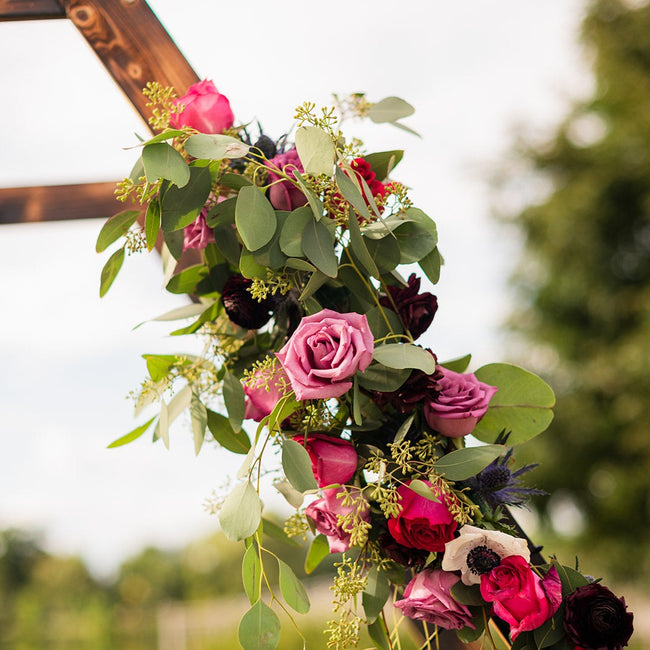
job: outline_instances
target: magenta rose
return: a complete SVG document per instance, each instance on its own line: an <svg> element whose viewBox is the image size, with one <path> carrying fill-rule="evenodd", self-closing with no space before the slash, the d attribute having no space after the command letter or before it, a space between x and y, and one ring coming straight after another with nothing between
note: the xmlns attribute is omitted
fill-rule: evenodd
<svg viewBox="0 0 650 650"><path fill-rule="evenodd" d="M472 614L466 605L458 603L451 595L451 589L460 579L456 574L437 569L435 570L425 570L417 574L406 587L403 599L396 601L393 605L402 610L405 616L415 620L422 620L448 630L454 629L458 630L468 626L475 630L475 625L471 622Z"/></svg>
<svg viewBox="0 0 650 650"><path fill-rule="evenodd" d="M432 487L429 482L424 481L432 490L438 501L433 501L416 493L406 485L401 485L397 491L401 499L400 504L402 509L397 517L391 517L387 522L389 531L395 540L404 546L427 550L433 552L443 552L447 542L453 539L457 524L448 508L449 496L444 494L436 487Z"/></svg>
<svg viewBox="0 0 650 650"><path fill-rule="evenodd" d="M457 373L440 366L442 377L438 380L439 394L432 399L426 400L424 404L424 414L427 422L431 428L448 437L461 437L471 433L480 419L486 412L493 395L497 392L497 388L481 382L471 373L463 374Z"/></svg>
<svg viewBox="0 0 650 650"><path fill-rule="evenodd" d="M554 615L562 601L561 582L555 567L551 568L543 579L531 568L528 561L520 555L513 555L502 559L500 564L487 573L482 575L480 589L483 599L488 602L492 602L494 614L505 621L510 625L510 634L513 642L521 632L535 630Z"/></svg>
<svg viewBox="0 0 650 650"><path fill-rule="evenodd" d="M312 520L317 531L327 537L328 542L331 553L345 552L350 548L352 531L339 524L339 518L356 511L356 516L365 521L370 522L369 507L366 502L360 509L354 505L343 506L341 495L347 491L343 488L336 488L324 491L324 497L313 502L305 510L305 514ZM351 491L357 503L359 498L363 499L359 490L354 487Z"/></svg>
<svg viewBox="0 0 650 650"><path fill-rule="evenodd" d="M335 484L344 484L354 475L358 464L358 456L354 446L351 442L322 433L314 433L307 436L301 435L295 436L293 440L305 446L311 460L313 472L319 487Z"/></svg>
<svg viewBox="0 0 650 650"><path fill-rule="evenodd" d="M296 149L294 148L286 152L279 154L270 159L266 164L269 168L268 175L268 182L270 185L268 197L274 208L278 210L291 211L306 204L307 200L304 194L296 185L280 176L275 170L282 170L282 172L291 178L295 178L293 171L303 172L304 170Z"/></svg>
<svg viewBox="0 0 650 650"><path fill-rule="evenodd" d="M206 216L207 210L203 209L195 221L185 227L184 232L183 250L194 249L202 250L210 243L214 243L215 239L213 229L208 226L206 222Z"/></svg>
<svg viewBox="0 0 650 650"><path fill-rule="evenodd" d="M297 399L326 399L341 396L352 387L351 377L358 371L364 371L371 362L374 346L374 339L365 315L354 313L339 313L327 308L317 313L303 318L288 342L276 355L282 364L289 378Z"/></svg>
<svg viewBox="0 0 650 650"><path fill-rule="evenodd" d="M209 80L204 80L190 86L186 94L174 101L178 104L182 104L184 108L181 113L172 113L170 123L171 128L191 127L202 133L213 134L219 134L233 125L234 116L227 98L218 92L213 82Z"/></svg>
<svg viewBox="0 0 650 650"><path fill-rule="evenodd" d="M252 419L259 422L271 413L277 403L284 395L289 383L285 372L277 362L270 368L265 367L255 369L243 386L246 398L245 412L244 419Z"/></svg>

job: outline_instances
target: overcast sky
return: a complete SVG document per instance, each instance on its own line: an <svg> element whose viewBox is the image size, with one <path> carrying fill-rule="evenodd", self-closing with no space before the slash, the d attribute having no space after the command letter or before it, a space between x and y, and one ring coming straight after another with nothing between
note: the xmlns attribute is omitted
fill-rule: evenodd
<svg viewBox="0 0 650 650"><path fill-rule="evenodd" d="M425 342L443 359L473 352L477 363L502 360L505 353L499 327L512 301L505 283L519 247L490 220L488 175L510 147L514 126L525 124L527 134L542 134L565 114L572 100L587 93L590 83L575 39L585 0L474 0L440 1L332 0L326 4L308 3L246 1L229 15L213 0L151 0L151 5L199 75L211 79L230 99L238 122L258 119L273 138L290 128L294 107L307 99L326 106L332 94L365 91L371 101L397 94L417 108L407 123L423 135L421 140L385 125L349 124L346 131L363 138L369 151L403 148L407 154L393 176L412 188L413 201L437 221L445 267L436 291L441 308ZM98 572L107 572L146 543L173 547L216 529L216 519L205 514L201 502L226 479L233 459L208 448L195 459L187 422L176 429L170 452L144 438L119 450L106 450L107 443L138 425L126 396L146 375L142 353L193 350L193 342L165 337L169 327L152 323L133 331L135 325L184 302L163 292L157 255L131 257L107 297L98 299L99 274L106 257L94 254L94 243L102 221L91 221L0 227L0 527L21 526L41 530L52 551L81 554ZM135 143L134 132L145 133L144 125L68 21L0 23L0 60L13 62L0 68L2 143L0 147L0 187L114 180L128 174L135 153L122 149Z"/></svg>

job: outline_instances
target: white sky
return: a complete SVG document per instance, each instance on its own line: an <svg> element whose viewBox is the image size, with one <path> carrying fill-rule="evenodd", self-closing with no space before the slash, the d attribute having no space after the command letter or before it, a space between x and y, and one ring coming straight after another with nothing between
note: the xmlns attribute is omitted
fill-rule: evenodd
<svg viewBox="0 0 650 650"><path fill-rule="evenodd" d="M226 16L214 0L151 0L151 5L199 75L212 80L229 97L238 121L260 120L268 134L277 137L290 127L294 107L308 99L327 106L332 93L366 92L371 101L397 94L417 107L408 124L423 135L421 140L388 126L352 124L346 130L364 140L370 152L403 147L407 154L393 176L413 188L413 202L437 220L445 265L437 293L441 309L425 341L443 360L473 351L476 363L503 360L505 352L498 328L511 304L505 281L519 247L489 220L487 173L509 147L513 126L523 123L536 132L550 128L590 86L575 40L585 0L469 0L443 1L332 0L324 5L309 3L247 1ZM0 226L0 527L25 526L42 530L52 551L82 554L96 571L107 572L146 543L174 546L215 530L217 520L204 513L201 502L226 479L234 459L207 448L195 459L188 430L177 428L170 452L144 438L120 450L105 450L108 443L137 425L125 396L146 375L142 352L189 351L191 342L166 337L169 327L152 323L132 332L134 325L183 303L181 298L163 293L157 255L130 257L106 299L97 298L100 271L106 257L93 253L101 219L70 223ZM68 21L0 23L0 122L3 126L0 160L0 187L113 180L128 174L134 154L121 148L135 143L133 132L145 133L144 125Z"/></svg>

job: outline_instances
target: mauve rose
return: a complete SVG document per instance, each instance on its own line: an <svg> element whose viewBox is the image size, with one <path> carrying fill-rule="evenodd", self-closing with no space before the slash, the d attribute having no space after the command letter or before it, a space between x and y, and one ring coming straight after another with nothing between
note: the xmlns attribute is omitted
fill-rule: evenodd
<svg viewBox="0 0 650 650"><path fill-rule="evenodd" d="M382 306L392 309L394 302L403 323L411 334L414 340L427 330L431 324L438 308L437 297L428 292L419 293L421 280L414 273L409 276L407 287L390 286L386 287L391 297L385 296L379 299Z"/></svg>
<svg viewBox="0 0 650 650"><path fill-rule="evenodd" d="M183 250L194 249L202 250L210 243L215 243L214 230L207 225L205 215L207 211L204 209L194 221L184 228Z"/></svg>
<svg viewBox="0 0 650 650"><path fill-rule="evenodd" d="M327 537L330 553L345 552L350 548L351 537L351 531L339 525L339 515L344 516L356 510L357 516L365 521L370 521L369 508L367 504L363 507L357 509L353 506L343 506L339 495L347 491L343 488L324 490L324 497L313 502L305 509L305 515L311 518L317 531ZM358 489L352 487L351 491L356 500L362 495Z"/></svg>
<svg viewBox="0 0 650 650"><path fill-rule="evenodd" d="M281 351L276 354L288 375L297 400L314 399L326 399L341 396L352 387L351 377L358 371L364 371L371 362L374 345L374 339L365 315L352 312L348 313L339 313L327 308L317 313L303 318L293 334Z"/></svg>
<svg viewBox="0 0 650 650"><path fill-rule="evenodd" d="M344 484L354 475L358 464L358 456L354 446L351 442L330 435L319 433L307 434L306 441L304 435L293 436L293 440L305 446L311 460L314 475L319 487L335 484Z"/></svg>
<svg viewBox="0 0 650 650"><path fill-rule="evenodd" d="M434 400L426 400L424 406L424 415L429 426L441 434L448 437L461 437L471 433L480 419L486 412L493 395L497 392L497 388L479 381L472 373L462 374L454 372L443 367L439 367L442 375L438 382L441 391Z"/></svg>
<svg viewBox="0 0 650 650"><path fill-rule="evenodd" d="M591 583L580 587L567 597L565 604L564 628L569 642L586 650L618 650L627 645L633 631L633 613L627 612L624 598L618 598L606 587L598 583Z"/></svg>
<svg viewBox="0 0 650 650"><path fill-rule="evenodd" d="M452 573L438 569L434 570L425 570L417 574L406 587L403 599L396 601L393 605L402 610L405 616L415 620L422 620L448 630L454 629L459 630L467 626L475 630L475 625L471 622L472 614L468 607L457 602L450 593L451 588L459 581L459 577Z"/></svg>
<svg viewBox="0 0 650 650"><path fill-rule="evenodd" d="M219 134L233 125L234 117L228 99L218 92L213 82L209 80L204 80L190 86L186 94L174 101L178 104L183 104L183 112L171 114L170 123L171 128L191 127L202 133Z"/></svg>
<svg viewBox="0 0 650 650"><path fill-rule="evenodd" d="M294 148L286 152L276 155L265 164L269 167L268 174L268 183L271 184L268 194L269 200L275 209L287 211L291 211L306 204L307 200L302 191L293 183L281 177L274 169L279 169L291 178L295 178L293 172L297 171L301 174L304 170L296 149Z"/></svg>
<svg viewBox="0 0 650 650"><path fill-rule="evenodd" d="M445 548L445 544L453 538L457 525L447 506L449 496L445 495L436 487L432 487L428 481L423 482L432 488L433 493L439 500L433 501L416 493L406 485L400 485L397 491L401 499L400 504L402 509L398 516L389 518L387 524L390 533L396 541L404 546L427 550L433 552L442 552Z"/></svg>
<svg viewBox="0 0 650 650"><path fill-rule="evenodd" d="M552 567L543 579L532 569L525 557L514 555L502 559L500 564L489 573L481 576L480 592L485 602L492 602L494 614L505 621L510 625L510 636L513 641L522 632L536 629L553 616L562 602L561 583L556 568Z"/></svg>
<svg viewBox="0 0 650 650"><path fill-rule="evenodd" d="M284 396L285 390L289 383L288 378L279 363L275 362L272 367L257 368L248 379L244 385L244 391L246 396L245 419L252 419L258 422L271 413L279 400Z"/></svg>

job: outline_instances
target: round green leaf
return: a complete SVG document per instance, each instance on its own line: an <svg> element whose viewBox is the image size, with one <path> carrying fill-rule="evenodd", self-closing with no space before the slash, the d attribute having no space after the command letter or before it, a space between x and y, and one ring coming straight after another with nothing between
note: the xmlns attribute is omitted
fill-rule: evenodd
<svg viewBox="0 0 650 650"><path fill-rule="evenodd" d="M310 126L303 126L297 129L295 136L295 143L298 155L303 165L304 171L309 174L316 176L323 174L331 177L333 171L335 156L335 148L331 138L327 133L318 127Z"/></svg>
<svg viewBox="0 0 650 650"><path fill-rule="evenodd" d="M302 241L302 248L305 255L319 270L329 277L336 278L338 267L338 261L334 249L334 239L329 230L323 222L312 219L306 225L303 232Z"/></svg>
<svg viewBox="0 0 650 650"><path fill-rule="evenodd" d="M114 215L107 220L102 227L98 236L96 244L96 252L101 252L126 233L136 220L140 212L137 210L126 210Z"/></svg>
<svg viewBox="0 0 650 650"><path fill-rule="evenodd" d="M476 475L502 454L505 449L503 445L487 445L476 447L468 447L456 450L445 455L433 464L436 472L444 475L447 480L458 481L465 480Z"/></svg>
<svg viewBox="0 0 650 650"><path fill-rule="evenodd" d="M189 172L189 181L182 187L170 186L165 192L162 199L161 218L161 228L166 232L180 230L194 221L207 200L211 189L211 178L209 168L205 167L190 167Z"/></svg>
<svg viewBox="0 0 650 650"><path fill-rule="evenodd" d="M275 612L260 599L252 607L241 619L238 631L238 637L243 650L274 650L279 643L281 626L280 621Z"/></svg>
<svg viewBox="0 0 650 650"><path fill-rule="evenodd" d="M359 383L363 388L384 392L391 392L397 390L408 378L411 372L410 368L397 369L388 367L380 363L374 362L364 372L359 375Z"/></svg>
<svg viewBox="0 0 650 650"><path fill-rule="evenodd" d="M372 121L376 123L393 122L399 119L412 115L415 110L408 102L398 97L390 96L372 105L368 112L368 116Z"/></svg>
<svg viewBox="0 0 650 650"><path fill-rule="evenodd" d="M238 196L235 211L235 224L244 244L249 251L255 251L261 248L269 242L275 233L277 225L276 215L273 207L258 188L253 186L246 186L241 189Z"/></svg>
<svg viewBox="0 0 650 650"><path fill-rule="evenodd" d="M307 206L303 206L292 211L288 216L285 222L280 235L280 248L289 258L299 258L303 257L302 240L304 230L308 223L313 222L312 210Z"/></svg>
<svg viewBox="0 0 650 650"><path fill-rule="evenodd" d="M190 170L184 158L172 146L164 142L146 145L143 150L142 157L147 182L154 182L160 178L168 180L180 188L184 187L190 179Z"/></svg>
<svg viewBox="0 0 650 650"><path fill-rule="evenodd" d="M230 136L219 134L200 134L191 135L185 142L185 150L189 155L199 159L220 160L225 158L232 159L236 159L246 156L250 150L250 146L235 138Z"/></svg>
<svg viewBox="0 0 650 650"><path fill-rule="evenodd" d="M378 346L374 349L373 356L374 360L388 367L398 369L419 369L428 374L434 373L435 367L435 360L431 353L420 347L406 343L398 343L394 344L386 344Z"/></svg>
<svg viewBox="0 0 650 650"><path fill-rule="evenodd" d="M224 502L219 513L219 521L224 534L232 541L240 541L249 537L256 531L261 520L261 501L250 480L238 484Z"/></svg>

